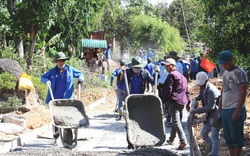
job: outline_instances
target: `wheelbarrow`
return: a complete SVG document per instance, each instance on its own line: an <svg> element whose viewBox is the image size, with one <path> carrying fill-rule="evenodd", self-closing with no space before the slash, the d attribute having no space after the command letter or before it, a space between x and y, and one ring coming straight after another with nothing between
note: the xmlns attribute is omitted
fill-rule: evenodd
<svg viewBox="0 0 250 156"><path fill-rule="evenodd" d="M156 84L154 87L154 95L136 94L129 95L127 76L126 72L124 72L125 83L128 95L125 100L125 117L127 129L127 138L130 143L137 148L144 147L158 146L162 145L165 141L166 138L165 133L165 128L163 120L163 111L161 99L157 96L155 95L156 91ZM157 72L156 74L155 85L157 81Z"/></svg>
<svg viewBox="0 0 250 156"><path fill-rule="evenodd" d="M89 119L85 112L84 104L83 103L80 99L80 94L81 86L79 83L78 88L78 99L54 99L51 87L49 87L49 89L52 99L49 103L49 107L52 120L53 130L54 137L59 131L59 134L63 147L71 149L75 148L77 146L78 128L87 128L89 125ZM57 133L56 134L55 129L59 129ZM74 132L74 138L73 135L73 130ZM56 143L56 139L55 137L55 141Z"/></svg>

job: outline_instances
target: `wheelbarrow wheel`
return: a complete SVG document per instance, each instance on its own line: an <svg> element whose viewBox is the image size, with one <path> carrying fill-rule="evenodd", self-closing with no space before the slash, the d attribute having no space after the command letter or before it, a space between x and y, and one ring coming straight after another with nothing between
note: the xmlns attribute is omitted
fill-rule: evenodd
<svg viewBox="0 0 250 156"><path fill-rule="evenodd" d="M63 142L68 143L66 144L72 145L73 143L73 134L71 129L64 129L63 132Z"/></svg>

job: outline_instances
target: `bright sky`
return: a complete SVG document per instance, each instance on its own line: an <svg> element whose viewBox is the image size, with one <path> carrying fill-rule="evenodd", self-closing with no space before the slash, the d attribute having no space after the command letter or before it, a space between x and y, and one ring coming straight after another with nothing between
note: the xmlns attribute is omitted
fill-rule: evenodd
<svg viewBox="0 0 250 156"><path fill-rule="evenodd" d="M167 2L169 4L174 0L148 0L149 2L155 5L156 4L160 2Z"/></svg>

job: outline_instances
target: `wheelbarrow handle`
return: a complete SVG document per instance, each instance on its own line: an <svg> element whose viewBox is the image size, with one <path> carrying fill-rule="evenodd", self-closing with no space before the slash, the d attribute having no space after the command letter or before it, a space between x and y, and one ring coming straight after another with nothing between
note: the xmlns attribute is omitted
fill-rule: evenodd
<svg viewBox="0 0 250 156"><path fill-rule="evenodd" d="M78 87L78 98L80 101L81 89L81 84L79 82Z"/></svg>
<svg viewBox="0 0 250 156"><path fill-rule="evenodd" d="M128 83L127 72L126 74L126 69L123 71L124 73L125 85L127 93L127 95L130 95Z"/></svg>
<svg viewBox="0 0 250 156"><path fill-rule="evenodd" d="M158 72L155 72L155 83L154 81L155 84L153 88L154 95L156 95L157 88L158 76Z"/></svg>
<svg viewBox="0 0 250 156"><path fill-rule="evenodd" d="M52 100L54 100L54 98L52 90L50 84L48 87L51 97Z"/></svg>
<svg viewBox="0 0 250 156"><path fill-rule="evenodd" d="M48 86L49 91L51 96L51 99L54 100L53 92L52 91L51 86ZM80 99L81 88L81 84L78 84L78 99Z"/></svg>

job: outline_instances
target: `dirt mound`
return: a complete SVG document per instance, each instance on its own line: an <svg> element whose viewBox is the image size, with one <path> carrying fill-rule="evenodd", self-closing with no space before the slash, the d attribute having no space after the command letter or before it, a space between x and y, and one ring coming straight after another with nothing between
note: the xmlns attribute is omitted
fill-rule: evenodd
<svg viewBox="0 0 250 156"><path fill-rule="evenodd" d="M244 131L245 148L250 146L250 116L249 118L250 112L250 89L248 89L248 94L249 94L246 99L246 106L248 117L245 122ZM202 155L206 155L207 153L205 146L205 144L200 135L200 133L203 123L199 124L195 127L194 128L194 134L196 134L196 138L200 147L201 151L204 154ZM220 137L220 156L227 156L229 155L228 148L224 140L223 135L223 130L221 130ZM195 81L191 81L189 84L189 90L191 94L191 98L193 98L199 94L199 88L196 84L195 86ZM212 83L220 90L222 89L222 80L218 78L208 80ZM242 155L246 155L250 153L250 149L247 148L242 150ZM197 119L198 118L200 118L204 115L199 115L196 114ZM199 103L199 106L201 106L201 103Z"/></svg>

